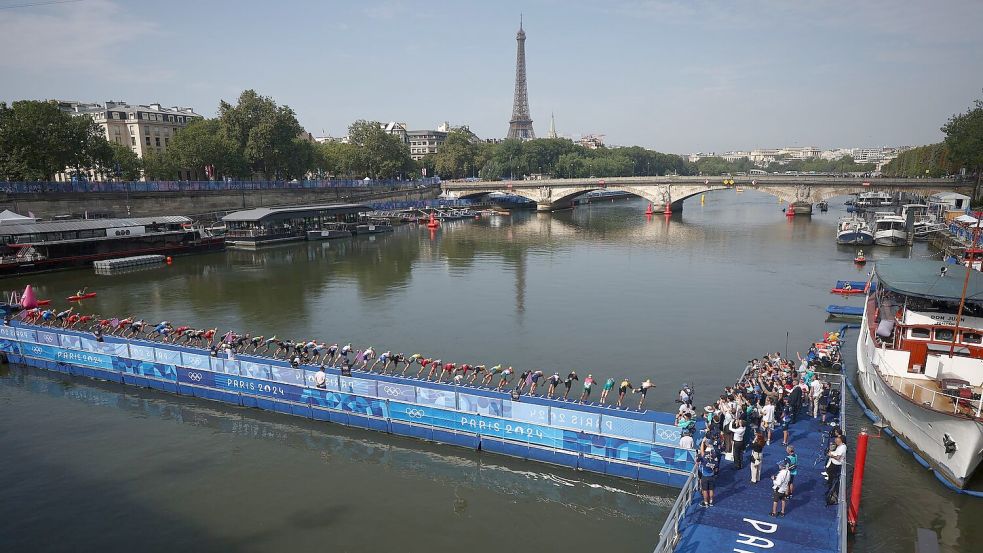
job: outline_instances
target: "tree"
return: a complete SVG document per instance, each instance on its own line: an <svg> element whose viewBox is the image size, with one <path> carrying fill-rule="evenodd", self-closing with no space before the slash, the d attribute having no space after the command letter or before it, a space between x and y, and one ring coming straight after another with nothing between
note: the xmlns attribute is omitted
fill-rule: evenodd
<svg viewBox="0 0 983 553"><path fill-rule="evenodd" d="M67 145L69 150L67 166L73 168L76 174L84 174L85 170L92 169L101 174L107 174L112 166L113 156L113 151L109 143L104 136L102 128L92 119L86 116L70 117L67 128Z"/></svg>
<svg viewBox="0 0 983 553"><path fill-rule="evenodd" d="M0 103L0 177L9 180L52 180L55 174L65 170L73 162L73 136L73 117L61 111L55 104L39 101L16 101L9 107L4 103Z"/></svg>
<svg viewBox="0 0 983 553"><path fill-rule="evenodd" d="M144 176L148 181L161 180L169 181L178 178L178 166L174 163L172 155L165 155L150 151L143 155Z"/></svg>
<svg viewBox="0 0 983 553"><path fill-rule="evenodd" d="M433 163L438 175L447 178L462 178L470 176L478 171L479 167L477 165L480 154L480 148L472 132L462 129L451 130L439 150L433 157Z"/></svg>
<svg viewBox="0 0 983 553"><path fill-rule="evenodd" d="M973 196L978 196L980 182L983 171L983 100L977 99L974 103L974 107L961 114L953 115L941 129L946 135L944 142L956 163L964 167L970 172L976 175L977 193Z"/></svg>
<svg viewBox="0 0 983 553"><path fill-rule="evenodd" d="M166 153L170 163L174 168L193 169L203 174L205 166L213 166L215 178L221 179L225 177L244 178L249 176L250 168L238 146L223 130L221 122L216 119L202 119L191 122L174 137Z"/></svg>
<svg viewBox="0 0 983 553"><path fill-rule="evenodd" d="M267 178L284 178L302 177L304 173L313 168L314 158L312 149L302 145L296 140L304 132L291 108L284 106L278 106L271 98L259 95L253 90L246 90L240 96L235 106L221 101L219 119L227 137L235 143L253 172L262 174Z"/></svg>
<svg viewBox="0 0 983 553"><path fill-rule="evenodd" d="M409 148L397 137L386 133L378 122L372 121L358 120L349 127L349 143L355 147L353 163L351 169L354 174L367 176L374 179L381 178L392 178L412 172L415 166L409 152Z"/></svg>
<svg viewBox="0 0 983 553"><path fill-rule="evenodd" d="M109 171L111 175L121 180L128 181L135 181L141 179L142 167L142 162L138 155L130 148L117 143L111 143L112 156Z"/></svg>

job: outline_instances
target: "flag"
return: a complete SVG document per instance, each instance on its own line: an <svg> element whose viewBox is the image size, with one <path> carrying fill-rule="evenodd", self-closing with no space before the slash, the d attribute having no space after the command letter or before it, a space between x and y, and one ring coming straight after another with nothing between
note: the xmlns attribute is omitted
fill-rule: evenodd
<svg viewBox="0 0 983 553"><path fill-rule="evenodd" d="M119 326L120 320L117 318L113 318L110 322L110 326L114 327Z"/></svg>

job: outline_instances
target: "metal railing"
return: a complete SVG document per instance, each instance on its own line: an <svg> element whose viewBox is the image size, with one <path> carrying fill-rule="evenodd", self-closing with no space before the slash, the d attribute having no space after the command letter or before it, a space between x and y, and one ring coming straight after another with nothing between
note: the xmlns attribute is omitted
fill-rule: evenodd
<svg viewBox="0 0 983 553"><path fill-rule="evenodd" d="M383 180L333 179L293 181L195 181L71 182L24 182L0 181L0 192L13 193L83 193L96 192L119 193L165 192L215 191L282 190L350 188L362 189L371 188L414 188L436 186L441 182L438 177L420 179L412 181L387 179Z"/></svg>
<svg viewBox="0 0 983 553"><path fill-rule="evenodd" d="M654 553L673 553L679 538L679 526L693 500L699 480L698 473L698 467L696 463L687 480L674 503L660 532L660 539L654 550Z"/></svg>
<svg viewBox="0 0 983 553"><path fill-rule="evenodd" d="M950 412L947 402L951 405L951 412L955 414L963 414L959 408L966 405L972 413L975 404L975 418L980 418L983 407L983 400L964 398L941 391L922 386L908 380L904 377L891 374L884 374L878 367L877 369L882 378L887 382L889 386L900 394L918 403L924 407L928 407L934 410L942 412ZM927 395L932 398L928 401L924 400ZM937 400L941 404L936 406Z"/></svg>

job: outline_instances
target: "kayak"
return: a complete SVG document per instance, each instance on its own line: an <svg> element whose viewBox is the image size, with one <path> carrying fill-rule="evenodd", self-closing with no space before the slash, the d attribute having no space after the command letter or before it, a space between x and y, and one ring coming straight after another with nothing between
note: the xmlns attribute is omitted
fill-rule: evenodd
<svg viewBox="0 0 983 553"><path fill-rule="evenodd" d="M854 262L857 264L865 264L866 262L866 258L864 257L855 257Z"/></svg>
<svg viewBox="0 0 983 553"><path fill-rule="evenodd" d="M35 303L37 303L37 305L42 306L49 305L51 302L50 298L46 300L39 300Z"/></svg>
<svg viewBox="0 0 983 553"><path fill-rule="evenodd" d="M79 301L85 299L89 299L97 296L97 293L93 292L89 292L82 295L74 295L67 298L68 301Z"/></svg>

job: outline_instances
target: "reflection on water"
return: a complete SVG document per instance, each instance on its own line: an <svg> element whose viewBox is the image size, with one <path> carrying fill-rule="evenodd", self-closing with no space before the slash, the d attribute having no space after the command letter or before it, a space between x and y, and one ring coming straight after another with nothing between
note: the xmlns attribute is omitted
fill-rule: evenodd
<svg viewBox="0 0 983 553"><path fill-rule="evenodd" d="M42 298L64 298L84 285L100 294L83 308L105 315L128 315L293 339L308 338L432 355L451 361L592 373L597 377L653 378L658 387L646 400L649 407L672 411L678 384L692 383L701 401L735 379L747 359L788 347L791 356L826 329L824 308L829 304L860 305L861 299L831 296L829 291L836 279L862 280L870 268L853 265L854 248L834 245L835 224L844 207L833 200L831 213L786 219L773 197L722 190L687 202L682 213L646 218L644 201L595 204L553 214L521 213L448 223L435 233L410 225L390 234L176 258L171 267L107 277L81 270L7 279L6 290L34 283ZM170 510L169 524L217 546L250 547L236 531L249 522L267 531L245 534L275 550L272 534L300 549L319 536L316 521L328 516L346 537L336 547L366 550L354 537L369 534L373 550L424 543L437 550L460 549L461 542L499 544L503 533L519 537L517 550L555 550L562 540L579 550L598 547L648 551L654 543L666 497L654 488L592 480L559 470L415 442L234 409L212 408L185 399L126 392L117 404L177 405L180 424L146 411L80 409L77 402L0 388L5 415L16 402L15 416L0 417L0 436L16 442L17 463L45 462L42 475L67 473L94 488L54 479L71 489L55 497L78 504L78 494L91 493L91 508ZM916 526L940 527L947 552L981 541L983 531L971 523L983 513L983 504L949 495L894 445L874 440L857 550L909 550ZM33 473L14 471L2 477L16 488L52 486ZM868 259L909 256L906 248L868 250ZM181 467L179 484L139 468L165 470ZM265 521L255 513L271 497L280 513ZM478 521L459 529L434 523L438 517ZM92 459L104 472L74 467L77 457ZM928 258L934 254L919 242L909 255ZM139 480L141 489L109 482ZM190 527L183 523L192 517L208 523ZM244 475L259 482L240 486ZM318 497L294 503L316 490Z"/></svg>

